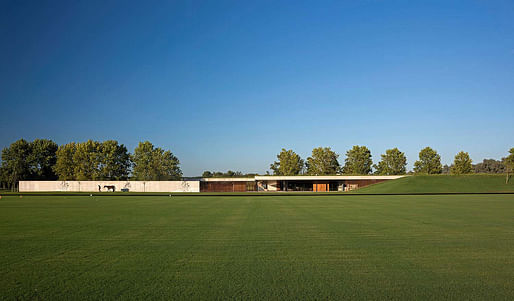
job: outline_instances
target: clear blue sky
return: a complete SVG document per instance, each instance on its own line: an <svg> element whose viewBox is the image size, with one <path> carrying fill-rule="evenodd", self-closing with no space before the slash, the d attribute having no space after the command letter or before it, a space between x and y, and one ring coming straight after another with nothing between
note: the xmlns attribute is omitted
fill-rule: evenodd
<svg viewBox="0 0 514 301"><path fill-rule="evenodd" d="M514 1L162 1L101 1L2 1L0 5L0 148L18 139L50 138L60 144L75 141L117 139L132 151L139 141L148 140L158 146L171 150L180 158L185 176L199 175L204 170L234 170L263 173L282 147L291 148L305 158L315 146L331 146L339 155L342 163L346 151L354 145L366 145L371 149L375 163L387 148L398 147L406 153L410 169L421 147L431 146L441 154L443 163L450 163L458 150L468 151L475 162L488 158L502 158L514 144Z"/></svg>

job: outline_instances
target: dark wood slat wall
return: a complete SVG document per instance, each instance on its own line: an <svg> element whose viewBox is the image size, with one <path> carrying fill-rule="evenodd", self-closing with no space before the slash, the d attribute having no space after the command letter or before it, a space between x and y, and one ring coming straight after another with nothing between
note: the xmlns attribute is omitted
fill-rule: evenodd
<svg viewBox="0 0 514 301"><path fill-rule="evenodd" d="M239 192L256 191L256 185L254 181L250 182L238 181L229 181L225 182L200 182L200 191L203 192Z"/></svg>

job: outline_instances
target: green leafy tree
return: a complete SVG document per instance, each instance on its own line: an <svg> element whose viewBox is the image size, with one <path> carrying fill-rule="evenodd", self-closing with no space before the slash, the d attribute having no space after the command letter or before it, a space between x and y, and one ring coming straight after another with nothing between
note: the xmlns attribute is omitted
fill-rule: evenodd
<svg viewBox="0 0 514 301"><path fill-rule="evenodd" d="M319 147L313 149L311 157L308 157L306 163L307 170L307 174L312 175L333 175L337 174L340 166L338 160L337 160L339 155L332 151L330 147Z"/></svg>
<svg viewBox="0 0 514 301"><path fill-rule="evenodd" d="M57 159L56 154L58 147L56 143L51 140L45 139L37 139L30 143L30 153L27 159L30 166L31 172L30 179L41 180L53 180L58 179L53 169Z"/></svg>
<svg viewBox="0 0 514 301"><path fill-rule="evenodd" d="M202 177L206 178L213 177L213 173L209 171L205 171L202 173Z"/></svg>
<svg viewBox="0 0 514 301"><path fill-rule="evenodd" d="M2 165L4 182L9 184L11 187L16 186L18 181L23 180L55 180L56 176L53 170L56 160L56 156L57 144L50 140L44 139L37 139L32 142L27 142L23 138L11 144L8 148L4 149L4 157Z"/></svg>
<svg viewBox="0 0 514 301"><path fill-rule="evenodd" d="M70 143L59 146L56 154L57 160L56 158L56 163L53 168L54 171L57 175L59 180L65 181L68 180L75 180L75 164L74 157L77 147L75 142Z"/></svg>
<svg viewBox="0 0 514 301"><path fill-rule="evenodd" d="M13 191L17 188L18 181L28 179L31 175L31 169L29 161L29 157L31 152L31 148L29 143L25 139L20 139L2 150L1 158L2 160L2 167L4 175L4 179Z"/></svg>
<svg viewBox="0 0 514 301"><path fill-rule="evenodd" d="M224 176L229 177L240 177L244 174L241 173L243 172L237 171L228 170Z"/></svg>
<svg viewBox="0 0 514 301"><path fill-rule="evenodd" d="M120 145L117 141L113 140L108 140L100 143L100 150L99 154L100 168L99 173L101 179L110 179L119 180L128 178L129 173L131 164L130 157L126 147L122 144Z"/></svg>
<svg viewBox="0 0 514 301"><path fill-rule="evenodd" d="M348 174L365 175L370 173L373 164L372 160L372 156L370 150L365 146L356 146L351 149L347 151L346 155L345 164L343 167L342 171L344 174Z"/></svg>
<svg viewBox="0 0 514 301"><path fill-rule="evenodd" d="M272 170L274 175L286 176L293 175L297 175L301 173L304 167L304 162L299 155L292 150L287 150L283 148L277 156L278 161L276 161L270 165L270 169Z"/></svg>
<svg viewBox="0 0 514 301"><path fill-rule="evenodd" d="M156 161L161 163L157 167L158 172L158 176L157 180L180 180L182 177L182 172L179 166L179 161L177 157L172 154L169 150L165 151L157 147L156 152Z"/></svg>
<svg viewBox="0 0 514 301"><path fill-rule="evenodd" d="M133 175L135 179L140 180L155 180L158 176L154 166L154 145L147 141L145 142L140 142L135 149L131 159L133 163Z"/></svg>
<svg viewBox="0 0 514 301"><path fill-rule="evenodd" d="M510 155L503 159L506 171L506 183L508 183L510 175L508 174L514 170L514 148L511 148L509 151Z"/></svg>
<svg viewBox="0 0 514 301"><path fill-rule="evenodd" d="M505 172L505 167L502 161L493 159L484 159L483 162L474 165L474 172L477 173L487 173L496 174L500 173L500 174Z"/></svg>
<svg viewBox="0 0 514 301"><path fill-rule="evenodd" d="M254 173L250 173L244 174L240 171L235 171L229 170L226 172L221 172L217 171L213 172L209 171L204 171L202 175L202 177L207 178L211 177L218 178L240 177L253 177L259 174Z"/></svg>
<svg viewBox="0 0 514 301"><path fill-rule="evenodd" d="M152 180L179 180L183 176L179 166L180 162L170 151L165 151L160 148L155 148L150 142L146 141L144 142L140 142L134 151L132 156L133 168L133 175L135 179L147 181Z"/></svg>
<svg viewBox="0 0 514 301"><path fill-rule="evenodd" d="M5 169L0 162L0 186L2 189L6 189L8 184L8 175Z"/></svg>
<svg viewBox="0 0 514 301"><path fill-rule="evenodd" d="M414 163L414 169L415 173L432 174L440 174L442 171L442 167L441 163L440 156L436 151L429 147L426 147L420 151L419 156L419 160Z"/></svg>
<svg viewBox="0 0 514 301"><path fill-rule="evenodd" d="M402 175L406 173L406 168L407 160L405 154L396 148L386 150L386 153L381 155L381 160L378 164L373 166L376 170L376 174L383 175Z"/></svg>
<svg viewBox="0 0 514 301"><path fill-rule="evenodd" d="M77 143L75 152L73 155L74 167L75 167L74 171L75 179L78 180L95 180L100 179L101 153L101 145L98 141L89 140L82 143Z"/></svg>
<svg viewBox="0 0 514 301"><path fill-rule="evenodd" d="M467 152L460 151L456 156L455 156L453 165L451 166L451 170L450 170L452 174L468 174L473 172L472 161Z"/></svg>

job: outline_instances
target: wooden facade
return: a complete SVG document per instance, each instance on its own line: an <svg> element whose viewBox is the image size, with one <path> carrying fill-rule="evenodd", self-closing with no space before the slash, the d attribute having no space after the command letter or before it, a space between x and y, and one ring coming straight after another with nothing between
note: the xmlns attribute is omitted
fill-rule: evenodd
<svg viewBox="0 0 514 301"><path fill-rule="evenodd" d="M239 192L256 191L257 190L256 186L256 182L252 180L253 181L214 181L210 182L206 181L200 183L200 192Z"/></svg>
<svg viewBox="0 0 514 301"><path fill-rule="evenodd" d="M313 183L313 192L323 192L330 191L329 183Z"/></svg>

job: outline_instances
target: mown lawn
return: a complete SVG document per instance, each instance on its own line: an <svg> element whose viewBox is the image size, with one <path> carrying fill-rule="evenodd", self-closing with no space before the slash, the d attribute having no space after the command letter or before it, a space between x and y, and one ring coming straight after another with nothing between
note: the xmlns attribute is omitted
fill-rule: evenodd
<svg viewBox="0 0 514 301"><path fill-rule="evenodd" d="M409 176L402 178L383 182L378 184L371 185L351 192L354 193L380 194L385 193L477 193L502 192L514 192L514 177L511 176L509 182L506 184L506 175L494 175L473 174L469 175L421 175Z"/></svg>
<svg viewBox="0 0 514 301"><path fill-rule="evenodd" d="M22 198L11 196L0 198L0 295L2 299L214 299L406 299L514 300L514 195L390 196L313 196L212 196L146 197L26 196Z"/></svg>

